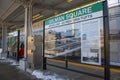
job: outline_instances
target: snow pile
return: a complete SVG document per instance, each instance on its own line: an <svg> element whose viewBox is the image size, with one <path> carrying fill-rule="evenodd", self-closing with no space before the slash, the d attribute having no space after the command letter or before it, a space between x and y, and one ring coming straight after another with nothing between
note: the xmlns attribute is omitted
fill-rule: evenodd
<svg viewBox="0 0 120 80"><path fill-rule="evenodd" d="M1 60L5 60L7 58L5 57L1 57Z"/></svg>
<svg viewBox="0 0 120 80"><path fill-rule="evenodd" d="M33 75L37 77L38 79L47 80L70 80L65 78L64 78L54 73L48 72L43 72L38 70L34 70L32 74Z"/></svg>
<svg viewBox="0 0 120 80"><path fill-rule="evenodd" d="M20 63L14 62L10 65L16 66L20 65L18 64Z"/></svg>
<svg viewBox="0 0 120 80"><path fill-rule="evenodd" d="M11 59L7 59L6 58L7 62L14 63L16 61Z"/></svg>
<svg viewBox="0 0 120 80"><path fill-rule="evenodd" d="M14 65L15 66L19 65L16 61L11 59L7 59L7 62L11 64L9 65Z"/></svg>

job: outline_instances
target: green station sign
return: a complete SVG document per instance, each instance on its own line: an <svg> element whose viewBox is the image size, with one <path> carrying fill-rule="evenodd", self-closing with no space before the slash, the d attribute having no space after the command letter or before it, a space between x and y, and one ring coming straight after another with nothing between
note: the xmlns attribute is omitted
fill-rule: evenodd
<svg viewBox="0 0 120 80"><path fill-rule="evenodd" d="M58 16L45 20L45 25L50 25L55 23L60 22L67 20L76 18L82 16L94 13L98 12L103 10L103 6L102 2L98 2L100 3L93 4L89 6L77 9L70 12L64 13Z"/></svg>

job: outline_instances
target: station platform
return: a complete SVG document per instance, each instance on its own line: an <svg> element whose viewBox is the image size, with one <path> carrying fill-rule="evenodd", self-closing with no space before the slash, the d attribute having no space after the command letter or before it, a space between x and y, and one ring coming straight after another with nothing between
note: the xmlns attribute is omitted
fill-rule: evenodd
<svg viewBox="0 0 120 80"><path fill-rule="evenodd" d="M67 69L63 66L65 66L65 62L60 60L50 59L48 59L47 62L48 66L47 64L48 71L49 70L56 73L61 75L64 76L64 75L69 76L67 77L71 80L104 80L104 68L103 66L99 66L84 64L80 64L79 62L79 64L74 62L70 62L68 63L69 65L68 64ZM118 67L111 67L110 70L110 80L120 80L120 68Z"/></svg>
<svg viewBox="0 0 120 80"><path fill-rule="evenodd" d="M64 66L64 63L62 61L49 59L50 60L46 63L50 63L51 64L47 64L47 70L43 70L39 69L40 70L34 70L30 73L23 71L18 68L19 64L18 65L14 65L14 62L2 60L0 60L0 80L104 80L104 69L101 67L94 66L82 64L77 64L73 63L75 64L70 63L67 69L61 66ZM111 80L120 80L120 69L118 68L111 68Z"/></svg>

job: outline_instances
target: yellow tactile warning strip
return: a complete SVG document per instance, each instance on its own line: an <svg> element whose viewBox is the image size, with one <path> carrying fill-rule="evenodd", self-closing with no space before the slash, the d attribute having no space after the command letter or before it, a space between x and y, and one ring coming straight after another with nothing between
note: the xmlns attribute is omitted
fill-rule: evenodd
<svg viewBox="0 0 120 80"><path fill-rule="evenodd" d="M80 64L72 62L69 61L69 64L73 65L78 66L89 68L93 69L104 70L104 67L100 66L97 66L84 64L78 63ZM47 58L47 60L48 60L61 63L65 63L65 61L55 59ZM111 68L109 69L113 72L119 72L120 74L120 69Z"/></svg>

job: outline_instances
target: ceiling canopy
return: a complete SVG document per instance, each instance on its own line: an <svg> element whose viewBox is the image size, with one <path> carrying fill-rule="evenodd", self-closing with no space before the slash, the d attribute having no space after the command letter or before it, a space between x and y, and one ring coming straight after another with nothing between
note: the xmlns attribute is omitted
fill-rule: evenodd
<svg viewBox="0 0 120 80"><path fill-rule="evenodd" d="M56 15L72 9L76 8L80 6L82 6L89 3L96 1L99 1L97 0L32 0L33 8L33 20L34 22L42 20ZM24 7L21 5L24 4L19 1L29 1L27 0L0 0L0 23L1 23L5 22L7 27L8 27L8 31L12 31L16 29L17 26L18 27L23 27L24 23ZM16 24L16 27L14 27L12 26L15 26Z"/></svg>

